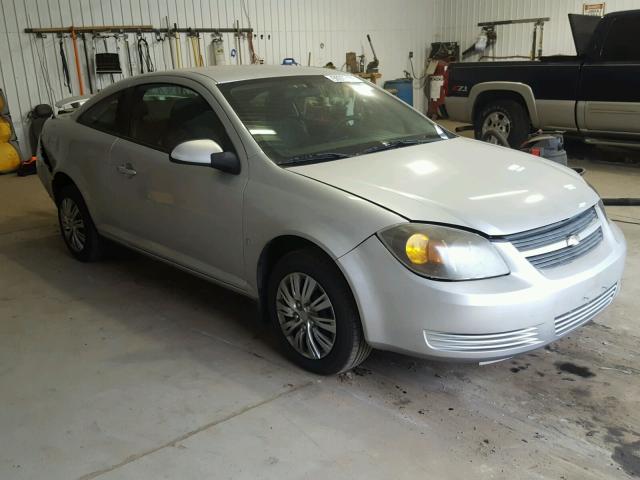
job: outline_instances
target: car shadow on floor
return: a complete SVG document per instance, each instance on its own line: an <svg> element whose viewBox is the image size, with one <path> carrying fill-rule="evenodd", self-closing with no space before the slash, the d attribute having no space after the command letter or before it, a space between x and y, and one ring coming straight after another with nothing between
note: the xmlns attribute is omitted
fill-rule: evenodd
<svg viewBox="0 0 640 480"><path fill-rule="evenodd" d="M176 329L192 332L232 345L254 355L268 356L270 360L293 369L298 369L283 357L270 326L261 316L257 303L248 298L159 261L118 245L110 244L106 258L99 262L89 263L78 262L68 252L60 236L49 235L31 239L17 239L3 247L4 257L40 278L46 285L46 289L56 290L70 303L81 302L90 306L92 310L113 318L136 332L150 326L150 317L155 318L154 335L162 335L162 331L169 329L168 335ZM424 359L419 359L391 352L374 351L364 365L385 365L386 375L414 370L418 368L444 374L452 369L471 372L479 367L475 364L450 364Z"/></svg>
<svg viewBox="0 0 640 480"><path fill-rule="evenodd" d="M175 356L184 356L232 378L233 382L251 388L256 375L268 375L276 369L292 382L315 377L300 370L281 356L274 337L260 320L255 302L167 265L121 247L115 248L105 261L89 264L77 262L69 255L59 235L41 234L34 238L5 238L0 245L7 270L17 283L3 293L5 302L25 302L58 299L63 318L66 311L81 318L79 325L95 322L111 327L116 323L135 336L146 336L153 348L119 352L109 359L111 365L169 360ZM427 418L452 421L454 426L464 427L471 418L481 423L505 413L495 407L509 399L509 417L525 425L530 436L542 431L549 436L561 418L570 418L571 427L561 429L561 434L579 437L595 429L601 432L629 417L625 402L612 403L610 391L620 391L628 377L618 375L615 369L632 371L625 361L601 371L601 358L596 350L603 340L608 344L608 358L612 357L612 348L620 342L612 332L596 330L585 328L576 338L561 340L552 347L497 364L482 367L472 364L448 364L391 353L374 351L370 358L354 371L333 380L356 398L373 403L416 423ZM597 376L582 378L563 366L569 361L577 361L577 367L588 367ZM589 438L599 445L610 447L604 435ZM215 365L222 357L215 350L229 353L234 358ZM43 322L50 321L47 311L37 311ZM530 420L531 416L545 419L545 426ZM623 360L626 350L615 354ZM548 402L547 398L559 398L558 402Z"/></svg>

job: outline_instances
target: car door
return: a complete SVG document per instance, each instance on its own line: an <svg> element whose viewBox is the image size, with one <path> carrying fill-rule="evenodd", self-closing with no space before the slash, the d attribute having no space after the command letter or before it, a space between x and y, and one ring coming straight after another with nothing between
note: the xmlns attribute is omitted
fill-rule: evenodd
<svg viewBox="0 0 640 480"><path fill-rule="evenodd" d="M81 114L77 121L78 126L77 133L69 143L69 157L79 160L72 165L78 172L73 172L72 176L80 188L92 214L93 219L99 229L108 231L114 220L112 214L111 204L113 193L111 186L105 179L109 174L109 166L111 149L118 135L123 133L125 108L123 99L125 92L120 91L99 101Z"/></svg>
<svg viewBox="0 0 640 480"><path fill-rule="evenodd" d="M240 141L223 111L212 95L198 84L184 78L167 83L142 84L134 88L130 97L130 124L126 136L117 140L111 151L111 167L118 193L114 200L114 207L118 212L117 228L122 239L146 251L223 282L240 288L244 288L243 274L242 200L247 178L246 158ZM236 153L245 167L238 175L221 172L210 167L181 164L170 161L170 153L174 147L186 140L211 139L219 143L223 150Z"/></svg>
<svg viewBox="0 0 640 480"><path fill-rule="evenodd" d="M578 119L581 129L598 132L612 132L626 134L640 134L640 44L637 40L637 32L640 28L640 15L627 15L614 19L606 34L604 42L594 54L595 58L585 61L582 71L578 109Z"/></svg>

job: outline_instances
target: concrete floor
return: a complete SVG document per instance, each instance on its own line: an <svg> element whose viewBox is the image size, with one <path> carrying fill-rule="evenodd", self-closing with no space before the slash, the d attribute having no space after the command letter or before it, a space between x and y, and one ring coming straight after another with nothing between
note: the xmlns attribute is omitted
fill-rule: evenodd
<svg viewBox="0 0 640 480"><path fill-rule="evenodd" d="M278 479L529 478L580 479L627 478L640 473L640 367L637 313L640 309L640 287L634 282L640 270L640 208L610 209L628 238L629 256L623 289L615 304L592 323L552 346L513 360L487 366L443 364L377 351L355 373L324 379L299 370L281 357L268 330L257 321L255 306L246 299L134 253L118 250L112 258L98 264L82 264L69 257L57 231L55 210L35 177L0 176L0 479L194 479L215 478ZM584 163L588 169L588 179L606 196L640 196L640 168Z"/></svg>

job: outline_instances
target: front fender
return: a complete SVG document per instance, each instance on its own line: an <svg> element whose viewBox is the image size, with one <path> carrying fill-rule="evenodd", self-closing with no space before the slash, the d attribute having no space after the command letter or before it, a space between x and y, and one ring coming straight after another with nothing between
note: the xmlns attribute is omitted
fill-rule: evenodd
<svg viewBox="0 0 640 480"><path fill-rule="evenodd" d="M318 246L334 259L338 258L347 253L373 234L385 227L405 221L401 216L354 195L318 181L273 165L264 169L255 179L251 179L246 187L244 199L245 279L254 293L258 291L257 276L258 262L265 247L275 238L286 235L300 237Z"/></svg>

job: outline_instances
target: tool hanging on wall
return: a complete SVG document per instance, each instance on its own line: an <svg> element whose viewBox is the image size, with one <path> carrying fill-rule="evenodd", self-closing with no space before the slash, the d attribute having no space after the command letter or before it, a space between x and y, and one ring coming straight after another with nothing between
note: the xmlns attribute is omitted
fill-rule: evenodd
<svg viewBox="0 0 640 480"><path fill-rule="evenodd" d="M41 71L41 79L44 85L46 92L47 98L51 104L52 103L55 95L51 83L48 66L48 61L46 53L46 48L47 50L45 39L47 35L43 33L36 33L33 44ZM32 26L31 18L27 12L26 18L28 26ZM52 44L55 52L55 40ZM0 104L0 115L3 108Z"/></svg>
<svg viewBox="0 0 640 480"><path fill-rule="evenodd" d="M129 77L134 75L132 62L132 58L130 48L130 46L127 34L124 34L123 37L126 51L128 68L128 73Z"/></svg>
<svg viewBox="0 0 640 480"><path fill-rule="evenodd" d="M81 70L80 61L77 43L77 37L75 29L72 26L71 31L72 46L74 53L74 58L79 88L80 94L82 97L84 94L84 85Z"/></svg>
<svg viewBox="0 0 640 480"><path fill-rule="evenodd" d="M194 66L203 68L204 64L200 49L200 40L198 32L189 31L188 36L191 46Z"/></svg>
<svg viewBox="0 0 640 480"><path fill-rule="evenodd" d="M53 103L55 94L52 86L48 67L48 63L46 53L46 44L45 42L46 34L37 34L34 42L33 43L41 70L41 78L43 82L49 102ZM55 50L55 42L52 43ZM0 111L2 110L2 106L0 104ZM41 39L41 42L37 41Z"/></svg>
<svg viewBox="0 0 640 480"><path fill-rule="evenodd" d="M211 44L211 51L210 57L213 61L213 65L226 65L226 60L224 46L224 41L221 34L213 34L213 38Z"/></svg>
<svg viewBox="0 0 640 480"><path fill-rule="evenodd" d="M83 76L81 70L81 63L77 46L77 36L82 34L82 39L85 50L85 63L89 92L95 92L101 89L97 76L91 74L91 59L95 60L96 49L95 38L91 44L93 54L89 56L86 35L111 34L116 40L116 46L119 52L119 45L116 35L124 36L127 53L129 76L134 74L136 54L131 52L131 48L137 48L141 73L155 70L146 40L142 37L143 33L164 33L164 39L168 36L173 39L172 66L179 68L183 66L180 33L192 34L196 39L197 60L196 64L203 66L205 62L202 56L204 45L200 45L199 33L211 33L220 38L215 40L216 50L218 54L216 64L220 65L226 63L226 58L221 33L234 34L237 48L232 49L231 57L241 64L243 51L241 42L245 34L253 36L253 28L241 28L237 19L232 28L216 27L190 28L178 28L177 23L173 23L173 28L169 27L169 19L165 18L166 28L158 28L151 25L109 25L32 28L28 13L27 20L28 28L24 28L24 33L35 34L37 39L43 38L48 34L57 34L59 41L57 47L55 41L51 43L51 48L61 57L63 84L73 96L73 88L66 49L65 38L71 35L74 45L74 51L80 91L84 93ZM55 96L48 77L44 42L43 40L41 66L48 94L51 98ZM139 40L135 46L130 46L125 33L132 33L137 34ZM252 62L261 62L255 51L254 47L250 44L249 48ZM204 53L206 59L209 52L208 48ZM216 59L215 51L211 58ZM117 73L123 73L121 67ZM93 71L96 68L94 60ZM91 57L87 63L87 56Z"/></svg>
<svg viewBox="0 0 640 480"><path fill-rule="evenodd" d="M181 42L181 38L179 33L178 32L178 28L176 23L174 23L174 34L176 49L176 63L178 68L182 68L182 61Z"/></svg>
<svg viewBox="0 0 640 480"><path fill-rule="evenodd" d="M137 47L139 60L139 64L140 74L145 73L145 65L147 72L154 72L154 66L150 54L149 47L148 43L141 33L138 34Z"/></svg>
<svg viewBox="0 0 640 480"><path fill-rule="evenodd" d="M108 73L110 76L110 80L113 85L114 82L114 72L121 73L119 58L114 58L112 54L108 52L108 47L107 38L103 38L103 44L105 52L101 54L96 54L96 67L97 73Z"/></svg>
<svg viewBox="0 0 640 480"><path fill-rule="evenodd" d="M204 67L204 60L202 54L201 43L200 38L200 34L196 32L197 45L197 49L199 61L199 66Z"/></svg>
<svg viewBox="0 0 640 480"><path fill-rule="evenodd" d="M248 34L247 36L249 52L250 54L250 60L251 64L256 64L260 63L260 59L256 53L253 43L253 34Z"/></svg>
<svg viewBox="0 0 640 480"><path fill-rule="evenodd" d="M83 46L85 62L85 66L88 84L90 93L93 94L94 92L90 66L89 55L86 40L86 34L83 32L81 35Z"/></svg>
<svg viewBox="0 0 640 480"><path fill-rule="evenodd" d="M243 63L242 54L242 46L241 41L243 37L243 33L241 32L239 24L239 20L235 20L236 28L235 36L236 40L236 44L237 60L238 64L242 64Z"/></svg>
<svg viewBox="0 0 640 480"><path fill-rule="evenodd" d="M169 36L167 33L164 33L160 30L155 30L154 33L154 42L161 44L160 49L162 56L162 67L160 67L160 70L165 70L169 69L170 62L167 61L166 54L165 41L171 38ZM154 48L154 52L156 51Z"/></svg>
<svg viewBox="0 0 640 480"><path fill-rule="evenodd" d="M246 18L248 26L250 31L247 35L248 46L250 57L250 64L263 64L263 59L259 57L255 49L253 42L254 34L252 30L251 19L247 6L246 0L243 0L241 4L242 10ZM239 21L236 22L239 28Z"/></svg>
<svg viewBox="0 0 640 480"><path fill-rule="evenodd" d="M166 15L165 20L169 44L169 47L171 59L171 63L172 69L176 68L175 62L174 51L174 47L173 43L175 42L175 37L170 32L170 28L169 17L167 16Z"/></svg>
<svg viewBox="0 0 640 480"><path fill-rule="evenodd" d="M93 38L94 64L94 76L97 85L98 81L99 75L109 74L111 83L115 81L114 73L121 75L123 74L120 62L119 48L119 35L115 34L111 36L107 35L95 34ZM110 53L108 50L107 38L114 38L116 45L116 53ZM99 52L95 43L100 40L102 40L104 52Z"/></svg>
<svg viewBox="0 0 640 480"><path fill-rule="evenodd" d="M64 84L68 89L69 93L72 94L72 89L70 76L63 40L64 35L59 34L59 54L60 54L62 70L63 74Z"/></svg>

